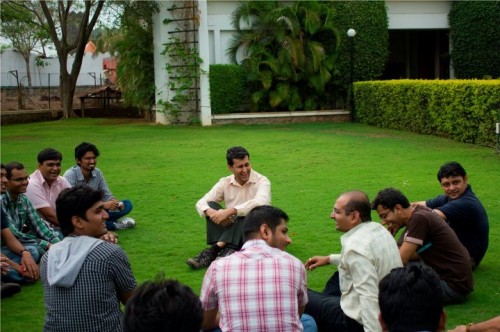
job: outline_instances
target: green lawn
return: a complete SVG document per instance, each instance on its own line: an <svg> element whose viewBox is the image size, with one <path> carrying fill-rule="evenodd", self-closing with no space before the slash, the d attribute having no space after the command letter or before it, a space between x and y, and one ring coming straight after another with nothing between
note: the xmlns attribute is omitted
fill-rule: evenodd
<svg viewBox="0 0 500 332"><path fill-rule="evenodd" d="M455 142L445 139L348 123L285 124L281 125L237 125L205 128L197 127L168 127L124 120L94 119L74 119L62 121L6 126L1 127L1 162L22 161L30 173L36 168L36 154L43 149L50 146L63 152L63 172L73 164L73 148L84 140L97 145L101 152L98 163L116 197L132 199L134 206L131 216L137 220L137 228L120 232L120 243L129 255L133 270L139 282L152 278L160 271L190 286L199 294L204 271L191 271L184 261L205 247L205 221L198 216L194 208L195 202L221 177L228 175L225 159L225 150L232 145L243 145L250 151L253 169L269 177L272 184L273 204L285 210L290 216L289 227L293 243L288 250L304 262L310 255L340 252L339 236L329 218L333 202L340 193L353 189L363 189L372 199L380 189L391 186L401 189L411 201L422 200L442 193L435 175L440 165L447 161L456 160L468 171L469 181L486 208L490 219L490 248L480 267L475 272L475 289L466 304L447 307L449 327L468 322L475 322L498 315L499 294L500 214L500 155L494 149ZM41 283L23 287L22 293L1 302L1 329L5 331L40 331L43 325L44 311ZM319 290L333 271L329 266L308 273L309 287Z"/></svg>

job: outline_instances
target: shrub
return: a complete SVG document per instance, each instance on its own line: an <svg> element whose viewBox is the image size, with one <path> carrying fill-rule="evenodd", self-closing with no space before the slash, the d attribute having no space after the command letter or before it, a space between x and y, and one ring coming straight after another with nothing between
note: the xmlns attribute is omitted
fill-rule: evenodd
<svg viewBox="0 0 500 332"><path fill-rule="evenodd" d="M445 81L435 80L394 80L386 81L359 82L355 84L355 92L357 121L381 127L410 131L423 134L432 134L446 137L463 142L484 144L494 146L496 141L495 132L495 123L500 121L500 80L449 80Z"/></svg>
<svg viewBox="0 0 500 332"><path fill-rule="evenodd" d="M450 55L455 72L456 78L482 78L491 77L496 78L500 77L500 2L496 1L453 1L451 9L448 17L450 28L450 37L452 48Z"/></svg>
<svg viewBox="0 0 500 332"><path fill-rule="evenodd" d="M210 93L212 114L222 114L242 112L247 99L246 92L247 90L244 71L242 67L238 65L210 65L209 73Z"/></svg>

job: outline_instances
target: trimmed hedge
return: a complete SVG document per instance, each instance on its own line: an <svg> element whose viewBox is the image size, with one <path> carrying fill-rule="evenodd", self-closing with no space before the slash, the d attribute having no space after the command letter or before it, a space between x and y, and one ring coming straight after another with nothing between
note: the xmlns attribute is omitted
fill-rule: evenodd
<svg viewBox="0 0 500 332"><path fill-rule="evenodd" d="M226 114L231 113L244 112L243 108L248 98L245 94L248 89L246 85L245 74L244 70L240 65L224 64L222 65L210 65L209 70L209 75L210 93L212 114Z"/></svg>
<svg viewBox="0 0 500 332"><path fill-rule="evenodd" d="M354 90L356 114L359 122L382 127L447 137L458 141L495 146L496 142L495 123L500 121L500 80L393 80L386 81L356 82Z"/></svg>
<svg viewBox="0 0 500 332"><path fill-rule="evenodd" d="M461 79L480 78L500 78L500 1L452 1L451 9L448 17L450 28L450 39L452 46L450 55L455 72L456 77Z"/></svg>

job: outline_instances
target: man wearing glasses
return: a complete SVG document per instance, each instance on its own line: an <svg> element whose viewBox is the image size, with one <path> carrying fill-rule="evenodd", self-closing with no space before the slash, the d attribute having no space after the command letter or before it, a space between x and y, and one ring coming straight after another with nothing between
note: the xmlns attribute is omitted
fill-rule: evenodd
<svg viewBox="0 0 500 332"><path fill-rule="evenodd" d="M392 188L387 188L380 191L372 203L372 209L376 210L382 222L390 227L394 225L396 229L407 227L402 237L403 241L399 249L400 256L404 265L422 262L435 270L440 277L443 290L443 299L445 304L455 304L464 302L468 295L473 289L473 281L472 270L467 250L462 244L455 233L446 222L429 208L418 205L411 205L406 196L399 190Z"/></svg>
<svg viewBox="0 0 500 332"><path fill-rule="evenodd" d="M10 228L15 237L23 244L36 247L40 257L49 249L50 245L61 241L61 234L50 227L41 219L30 201L25 194L26 192L29 180L24 165L18 162L11 162L5 165L6 175L7 180L5 184L6 191L2 193L1 206L7 214Z"/></svg>

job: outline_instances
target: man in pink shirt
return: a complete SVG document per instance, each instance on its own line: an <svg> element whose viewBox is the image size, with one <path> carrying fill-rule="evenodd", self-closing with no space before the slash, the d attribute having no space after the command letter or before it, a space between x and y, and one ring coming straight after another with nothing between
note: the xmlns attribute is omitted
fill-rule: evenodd
<svg viewBox="0 0 500 332"><path fill-rule="evenodd" d="M318 331L313 317L302 314L308 301L306 272L302 261L284 251L292 241L288 236L288 215L279 208L266 205L256 207L246 216L243 228L245 242L241 250L212 263L205 274L200 297L204 311L203 330L218 329L225 332L282 331L294 332L303 331Z"/></svg>
<svg viewBox="0 0 500 332"><path fill-rule="evenodd" d="M196 257L188 259L186 263L194 269L206 268L218 257L229 256L241 247L243 222L244 218L253 207L270 204L271 198L271 185L269 179L253 170L250 163L250 154L246 149L240 146L228 148L226 155L227 166L232 175L220 179L196 204L197 213L206 219L207 243L212 246L203 250ZM224 203L225 208L221 207L220 203Z"/></svg>
<svg viewBox="0 0 500 332"><path fill-rule="evenodd" d="M59 226L57 219L55 202L60 192L65 189L71 187L70 183L60 175L61 170L62 154L58 151L52 148L46 148L39 153L37 157L38 163L38 167L36 171L30 175L30 179L26 194L33 206L37 211L41 218L50 223L55 227Z"/></svg>

